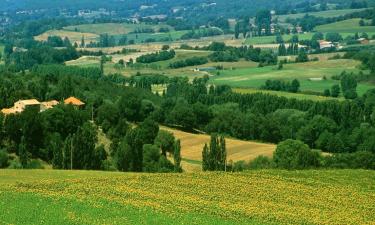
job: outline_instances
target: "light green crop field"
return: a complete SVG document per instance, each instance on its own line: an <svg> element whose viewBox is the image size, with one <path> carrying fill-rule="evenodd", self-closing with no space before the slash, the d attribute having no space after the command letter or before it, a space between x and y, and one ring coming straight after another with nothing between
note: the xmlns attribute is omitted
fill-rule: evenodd
<svg viewBox="0 0 375 225"><path fill-rule="evenodd" d="M345 9L341 10L331 10L316 12L311 12L307 14L312 15L318 17L330 18L331 17L337 17L341 16L355 12L362 11L366 9ZM294 19L305 17L306 13L299 13L297 14L284 15L278 16L279 21L284 22L287 18Z"/></svg>
<svg viewBox="0 0 375 225"><path fill-rule="evenodd" d="M173 30L173 28L167 25L158 25L138 24L116 23L101 23L97 24L87 24L72 26L65 27L63 28L64 30L81 32L87 33L102 34L106 33L110 35L128 34L128 33L136 31L138 29L142 29L149 28L153 29L157 32L160 28L167 28L171 30Z"/></svg>
<svg viewBox="0 0 375 225"><path fill-rule="evenodd" d="M261 37L257 37L247 38L244 44L253 45L270 44L277 43L276 40L276 36L263 36ZM302 34L298 34L299 40L309 40L313 37L313 33L306 33ZM289 41L293 36L293 34L288 34L290 35L283 35L284 42L285 41Z"/></svg>
<svg viewBox="0 0 375 225"><path fill-rule="evenodd" d="M214 84L226 84L233 87L244 88L260 88L269 79L274 79L290 81L297 78L300 82L302 91L309 91L322 92L326 89L330 89L332 85L340 83L337 81L330 79L331 76L339 74L344 71L351 72L359 72L357 67L361 63L358 61L343 59L338 60L331 60L292 64L286 64L282 70L277 70L277 66L256 67L242 68L231 70L218 71L221 73L210 78L210 81ZM374 85L363 83L359 83L357 90L360 95L364 94L368 90L375 87ZM325 76L328 79L324 79Z"/></svg>
<svg viewBox="0 0 375 225"><path fill-rule="evenodd" d="M280 96L281 97L292 98L300 100L308 100L317 101L336 100L342 100L342 98L324 97L326 96L311 95L300 93L293 93L277 91L264 90L248 88L234 88L233 91L237 93L246 94L262 93L265 94Z"/></svg>
<svg viewBox="0 0 375 225"><path fill-rule="evenodd" d="M202 173L180 174L143 174L107 172L78 171L30 170L0 170L0 221L4 224L150 224L287 224L347 224L373 224L375 220L374 208L375 202L375 172L362 170L325 170L287 171L273 170L238 173Z"/></svg>
<svg viewBox="0 0 375 225"><path fill-rule="evenodd" d="M357 32L360 33L365 32L371 35L375 33L375 26L360 26L359 23L360 19L348 19L350 20L346 20L334 23L318 26L314 29L317 31L325 33L330 32L335 32L343 34L348 34L348 33L352 35Z"/></svg>

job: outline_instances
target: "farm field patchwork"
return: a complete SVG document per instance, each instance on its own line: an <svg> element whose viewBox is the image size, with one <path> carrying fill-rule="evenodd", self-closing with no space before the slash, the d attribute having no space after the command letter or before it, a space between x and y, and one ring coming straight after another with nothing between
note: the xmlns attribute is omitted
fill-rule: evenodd
<svg viewBox="0 0 375 225"><path fill-rule="evenodd" d="M362 170L325 170L283 171L279 170L251 171L244 173L210 173L178 174L142 174L110 172L37 170L0 170L0 220L7 224L152 224L298 224L354 224L372 224L375 220L374 208L375 202L375 172Z"/></svg>

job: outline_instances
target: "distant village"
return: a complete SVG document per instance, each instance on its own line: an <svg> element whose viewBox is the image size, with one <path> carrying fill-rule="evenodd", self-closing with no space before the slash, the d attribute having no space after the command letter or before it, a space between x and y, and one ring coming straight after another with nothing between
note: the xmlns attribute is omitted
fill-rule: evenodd
<svg viewBox="0 0 375 225"><path fill-rule="evenodd" d="M17 114L22 113L25 109L30 108L35 108L40 112L47 111L45 110L51 109L60 103L59 101L55 100L48 101L44 102L39 102L38 100L34 99L29 99L25 100L20 100L14 103L14 106L10 108L5 108L0 111L5 115ZM78 108L82 107L86 104L77 98L73 97L69 97L63 101L65 105L72 105Z"/></svg>

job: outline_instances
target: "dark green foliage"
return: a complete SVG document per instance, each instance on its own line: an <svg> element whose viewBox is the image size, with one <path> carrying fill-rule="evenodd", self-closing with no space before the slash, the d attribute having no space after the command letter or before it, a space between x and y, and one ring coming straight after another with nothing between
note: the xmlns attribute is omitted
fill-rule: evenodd
<svg viewBox="0 0 375 225"><path fill-rule="evenodd" d="M182 172L181 163L181 144L179 139L175 141L174 146L173 159L174 157L174 171L177 172Z"/></svg>
<svg viewBox="0 0 375 225"><path fill-rule="evenodd" d="M319 138L324 132L330 132L332 133L336 131L337 127L336 123L332 120L326 117L318 115L314 117L309 121L299 130L297 135L300 140L307 144L312 148L316 148L316 142Z"/></svg>
<svg viewBox="0 0 375 225"><path fill-rule="evenodd" d="M170 64L169 67L172 68L180 68L184 67L200 65L208 63L208 61L206 57L193 57L185 60L176 61Z"/></svg>
<svg viewBox="0 0 375 225"><path fill-rule="evenodd" d="M195 30L190 31L181 36L182 41L183 40L192 39L198 39L204 37L208 37L220 35L224 34L223 30L222 30L219 28L213 27L209 27L211 28L206 28Z"/></svg>
<svg viewBox="0 0 375 225"><path fill-rule="evenodd" d="M279 91L283 91L295 93L299 92L300 86L299 80L295 79L291 82L287 82L279 80L267 80L265 84L265 85L262 86L262 89L269 90Z"/></svg>
<svg viewBox="0 0 375 225"><path fill-rule="evenodd" d="M303 50L301 50L301 52L300 50L296 59L296 61L297 63L308 62L309 60L307 53Z"/></svg>
<svg viewBox="0 0 375 225"><path fill-rule="evenodd" d="M175 57L175 51L173 50L169 50L171 51L161 51L156 53L152 53L144 55L141 56L136 59L137 63L150 63L154 62L163 61L171 59Z"/></svg>
<svg viewBox="0 0 375 225"><path fill-rule="evenodd" d="M272 159L268 158L269 157L263 156L262 155L257 157L256 158L249 162L248 168L251 169L269 169L273 167L273 163Z"/></svg>
<svg viewBox="0 0 375 225"><path fill-rule="evenodd" d="M227 157L226 147L225 140L223 136L218 137L217 135L212 135L209 147L206 144L203 149L202 154L202 167L203 171L226 171L227 163L226 159Z"/></svg>
<svg viewBox="0 0 375 225"><path fill-rule="evenodd" d="M165 157L167 152L171 154L174 152L175 143L175 139L172 133L169 132L164 130L159 130L158 134L155 140L155 145L159 147L161 149L162 153Z"/></svg>
<svg viewBox="0 0 375 225"><path fill-rule="evenodd" d="M98 169L96 165L100 164L101 160L98 156L95 151L95 145L97 142L97 130L91 123L87 122L83 124L83 126L78 129L77 133L73 135L72 145L73 169Z"/></svg>
<svg viewBox="0 0 375 225"><path fill-rule="evenodd" d="M22 137L21 140L21 142L18 147L18 153L20 162L22 166L22 168L26 168L29 161L29 151L28 153L27 148L24 137Z"/></svg>
<svg viewBox="0 0 375 225"><path fill-rule="evenodd" d="M143 172L157 172L159 171L159 167L160 153L160 149L156 146L149 144L147 144L143 146Z"/></svg>
<svg viewBox="0 0 375 225"><path fill-rule="evenodd" d="M351 75L344 72L341 76L341 87L343 94L346 99L353 99L357 98L357 94L356 90L357 86L357 82L355 78Z"/></svg>
<svg viewBox="0 0 375 225"><path fill-rule="evenodd" d="M343 40L343 37L338 33L327 33L325 38L327 41L334 42L339 42Z"/></svg>
<svg viewBox="0 0 375 225"><path fill-rule="evenodd" d="M338 97L340 93L340 86L338 85L334 85L331 87L331 91L330 92L332 97Z"/></svg>
<svg viewBox="0 0 375 225"><path fill-rule="evenodd" d="M4 150L0 150L0 168L5 168L9 166L9 158L8 153Z"/></svg>
<svg viewBox="0 0 375 225"><path fill-rule="evenodd" d="M309 147L300 141L291 140L287 140L278 144L273 156L274 161L276 167L284 169L305 169L317 167L320 165L320 154L309 149Z"/></svg>
<svg viewBox="0 0 375 225"><path fill-rule="evenodd" d="M344 169L348 168L355 169L370 169L374 170L375 168L375 154L367 151L357 151L359 152L351 153L347 153L333 154L335 155L325 157L324 162L324 166L328 168L335 168Z"/></svg>

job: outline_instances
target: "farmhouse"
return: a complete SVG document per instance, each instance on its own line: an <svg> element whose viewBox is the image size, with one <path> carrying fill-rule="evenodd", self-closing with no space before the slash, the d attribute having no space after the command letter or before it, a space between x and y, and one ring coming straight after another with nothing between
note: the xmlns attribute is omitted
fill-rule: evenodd
<svg viewBox="0 0 375 225"><path fill-rule="evenodd" d="M323 40L321 40L319 41L320 49L323 49L335 47L335 45L331 42Z"/></svg>
<svg viewBox="0 0 375 225"><path fill-rule="evenodd" d="M7 115L21 113L26 109L29 108L35 108L40 112L47 111L45 110L51 109L55 106L59 104L59 102L55 100L48 101L44 102L39 102L38 100L34 99L30 99L26 100L20 100L15 103L13 107L9 108L5 108L1 110L1 114ZM80 108L86 104L74 97L70 97L70 98L64 100L64 104L69 105L73 105L77 107L78 108Z"/></svg>
<svg viewBox="0 0 375 225"><path fill-rule="evenodd" d="M74 97L70 97L64 100L64 104L69 105L78 106L76 107L81 107L85 105L85 103L84 103L78 99Z"/></svg>
<svg viewBox="0 0 375 225"><path fill-rule="evenodd" d="M365 38L359 38L357 41L361 44L365 45L370 43L369 40L368 40Z"/></svg>

